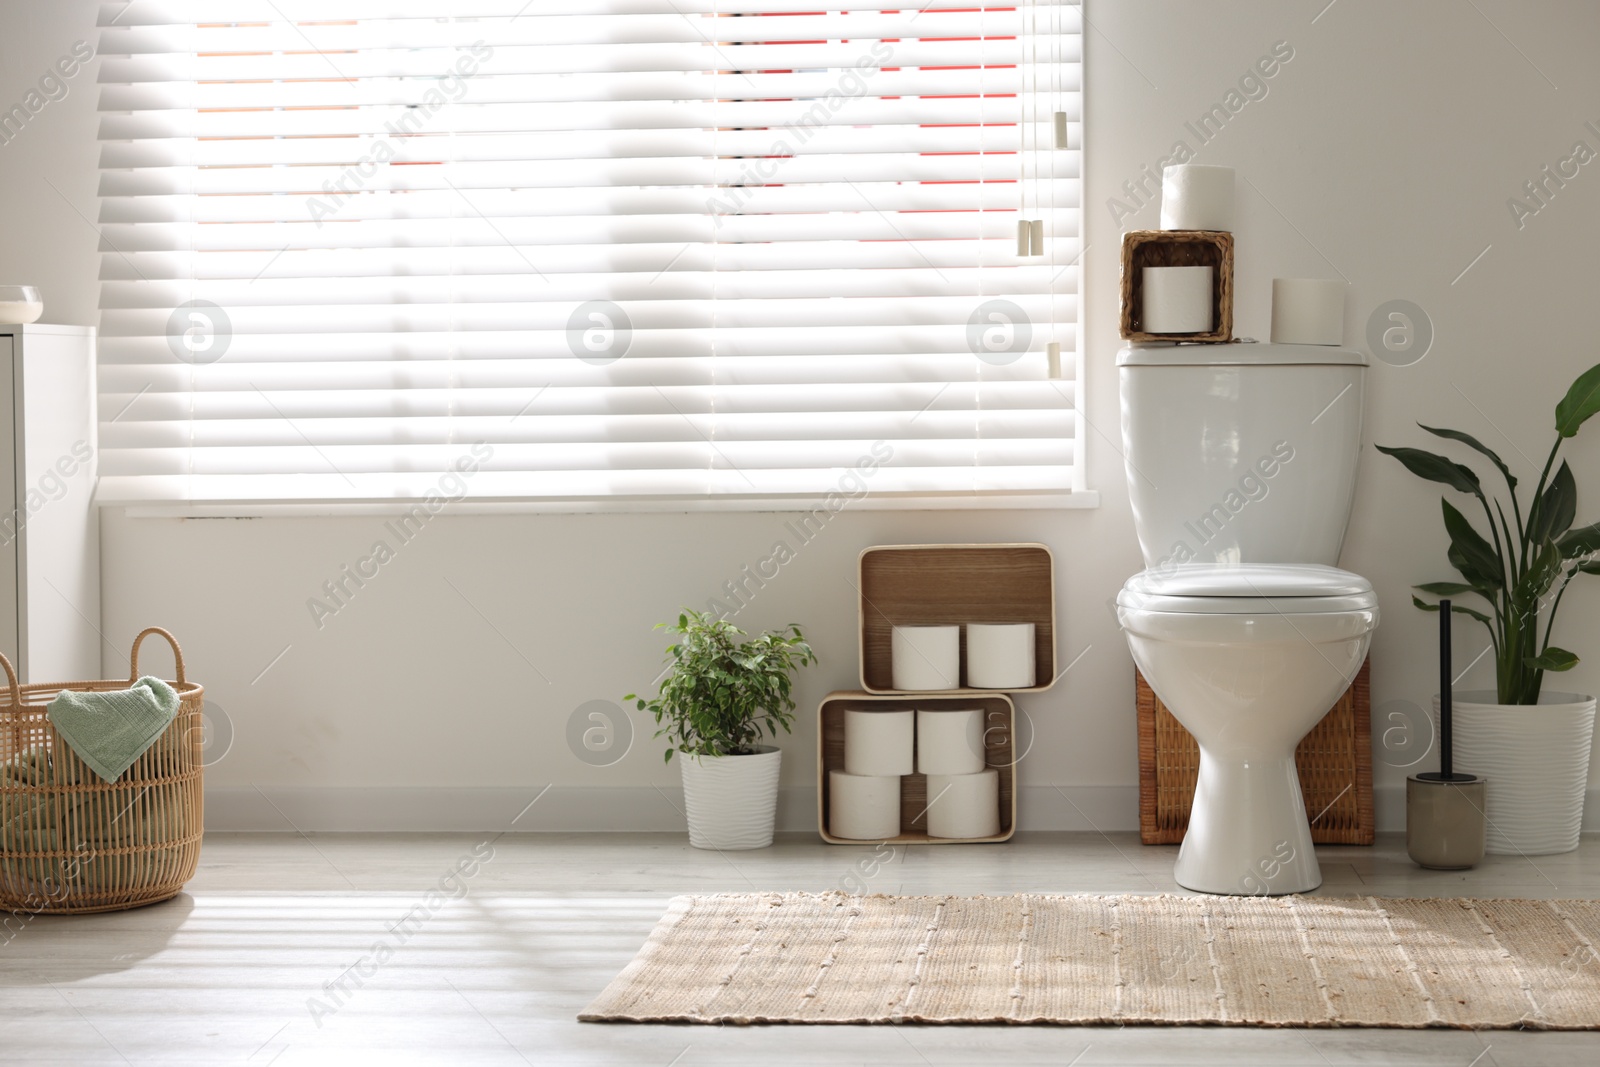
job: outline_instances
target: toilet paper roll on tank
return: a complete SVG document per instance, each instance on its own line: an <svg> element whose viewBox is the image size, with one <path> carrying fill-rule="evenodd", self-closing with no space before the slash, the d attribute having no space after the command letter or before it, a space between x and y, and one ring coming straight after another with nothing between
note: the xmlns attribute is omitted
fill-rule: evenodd
<svg viewBox="0 0 1600 1067"><path fill-rule="evenodd" d="M1229 167L1192 164L1176 164L1164 168L1163 173L1160 230L1232 231L1234 227L1235 171Z"/></svg>
<svg viewBox="0 0 1600 1067"><path fill-rule="evenodd" d="M1270 340L1274 343L1338 346L1343 343L1345 303L1347 284L1338 279L1274 278L1273 285Z"/></svg>

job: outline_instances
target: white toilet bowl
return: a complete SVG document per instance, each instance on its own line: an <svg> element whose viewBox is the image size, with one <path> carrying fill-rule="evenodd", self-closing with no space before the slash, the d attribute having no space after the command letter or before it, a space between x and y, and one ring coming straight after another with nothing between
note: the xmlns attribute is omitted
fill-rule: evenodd
<svg viewBox="0 0 1600 1067"><path fill-rule="evenodd" d="M1176 882L1191 890L1224 894L1280 894L1311 891L1322 884L1294 760L1296 746L1355 679L1379 619L1376 597L1365 578L1329 566L1293 564L1204 565L1150 569L1131 578L1118 596L1118 616L1138 668L1164 704L1197 741L1201 752L1198 781L1188 827L1175 869Z"/></svg>

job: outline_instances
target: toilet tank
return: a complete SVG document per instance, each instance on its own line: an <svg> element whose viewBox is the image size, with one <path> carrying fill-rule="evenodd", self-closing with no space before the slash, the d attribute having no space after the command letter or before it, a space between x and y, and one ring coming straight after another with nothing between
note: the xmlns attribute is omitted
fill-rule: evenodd
<svg viewBox="0 0 1600 1067"><path fill-rule="evenodd" d="M1356 350L1325 346L1238 343L1223 345L1131 345L1118 356L1124 455L1136 528L1147 568L1186 563L1297 563L1337 565L1351 508L1360 443L1366 354Z"/></svg>

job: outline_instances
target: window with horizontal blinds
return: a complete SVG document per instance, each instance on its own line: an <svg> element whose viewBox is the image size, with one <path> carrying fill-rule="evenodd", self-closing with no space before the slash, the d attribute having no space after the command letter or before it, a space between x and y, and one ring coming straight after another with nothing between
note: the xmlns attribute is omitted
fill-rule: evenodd
<svg viewBox="0 0 1600 1067"><path fill-rule="evenodd" d="M1054 500L1081 488L1081 421L1076 416L1080 105L1078 8L1070 2L939 0L904 8L876 0L635 0L148 0L104 4L101 20L101 500L113 503L333 503L468 494L475 500L765 503L808 500L859 481L876 501Z"/></svg>

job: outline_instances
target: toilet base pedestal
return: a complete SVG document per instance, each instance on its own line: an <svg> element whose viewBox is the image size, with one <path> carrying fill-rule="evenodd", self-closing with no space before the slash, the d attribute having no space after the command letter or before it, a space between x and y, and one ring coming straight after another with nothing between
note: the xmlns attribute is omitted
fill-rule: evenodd
<svg viewBox="0 0 1600 1067"><path fill-rule="evenodd" d="M1280 759L1233 755L1218 758L1202 745L1196 790L1187 830L1175 867L1174 878L1183 887L1200 892L1234 895L1278 895L1309 892L1322 884L1292 751Z"/></svg>

